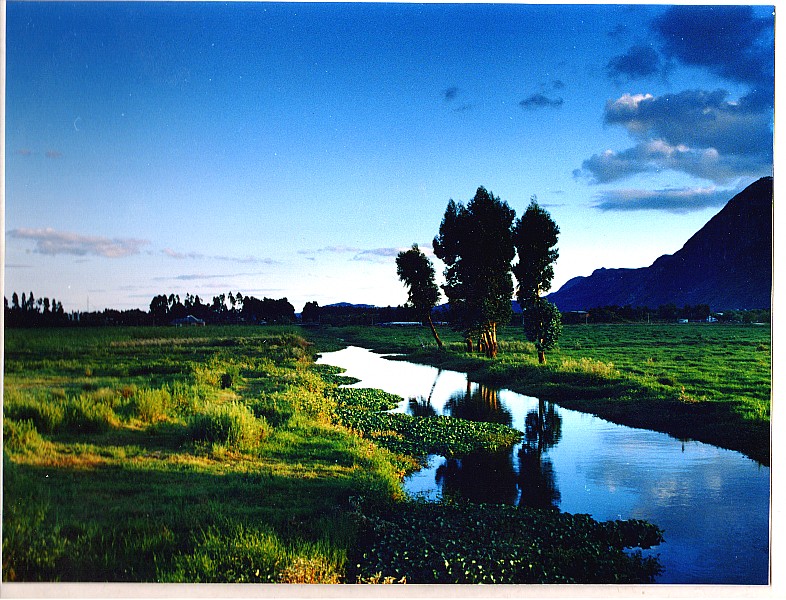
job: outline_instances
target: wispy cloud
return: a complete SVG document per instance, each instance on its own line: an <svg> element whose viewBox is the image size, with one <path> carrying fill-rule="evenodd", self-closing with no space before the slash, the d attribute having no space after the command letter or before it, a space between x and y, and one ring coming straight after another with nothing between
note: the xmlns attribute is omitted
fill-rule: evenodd
<svg viewBox="0 0 786 600"><path fill-rule="evenodd" d="M165 248L160 252L171 258L178 260L216 260L241 264L277 264L277 261L267 258L262 258L251 256L241 257L217 255L208 255L191 251L192 252L180 252L169 248Z"/></svg>
<svg viewBox="0 0 786 600"><path fill-rule="evenodd" d="M550 98L541 93L535 93L520 101L519 104L523 109L552 108L558 108L563 105L564 100L560 97L554 98Z"/></svg>
<svg viewBox="0 0 786 600"><path fill-rule="evenodd" d="M239 277L257 277L263 275L262 273L255 272L257 273L191 273L169 276L162 276L153 278L153 280L160 281L203 281L229 279Z"/></svg>
<svg viewBox="0 0 786 600"><path fill-rule="evenodd" d="M8 237L15 239L30 240L35 242L33 252L46 255L73 255L82 256L91 255L109 258L121 258L141 253L142 248L151 242L134 238L109 238L98 236L90 236L69 232L58 231L51 228L37 229L20 228L8 231Z"/></svg>
<svg viewBox="0 0 786 600"><path fill-rule="evenodd" d="M63 156L61 152L54 150L48 150L44 153L46 157L52 159L57 159L62 157Z"/></svg>
<svg viewBox="0 0 786 600"><path fill-rule="evenodd" d="M355 261L376 262L386 262L396 257L398 253L408 248L398 247L384 247L368 249L348 246L328 246L314 250L302 250L297 252L305 256L312 261L317 255L339 254L352 255L351 260ZM427 244L422 248L426 253L429 249L430 244Z"/></svg>
<svg viewBox="0 0 786 600"><path fill-rule="evenodd" d="M625 189L607 191L598 195L599 201L594 207L602 211L630 211L653 210L664 211L676 213L684 213L701 210L705 208L722 206L734 195L734 191L726 189L718 189L714 187L704 188L679 188L655 190Z"/></svg>
<svg viewBox="0 0 786 600"><path fill-rule="evenodd" d="M459 98L460 90L458 87L453 86L446 89L442 92L443 100L445 103L453 106L453 112L464 112L472 109L473 105L469 103L463 102L457 105L456 104Z"/></svg>

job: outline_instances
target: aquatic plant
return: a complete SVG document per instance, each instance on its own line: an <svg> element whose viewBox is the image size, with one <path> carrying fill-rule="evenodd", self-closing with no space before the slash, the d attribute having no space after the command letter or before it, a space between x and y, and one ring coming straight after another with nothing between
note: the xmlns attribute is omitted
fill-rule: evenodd
<svg viewBox="0 0 786 600"><path fill-rule="evenodd" d="M407 583L619 583L650 583L661 570L657 557L643 557L640 550L624 550L634 548L646 549L663 542L662 531L655 526L639 520L599 522L586 515L573 515L552 510L525 509L507 505L473 504L468 503L436 504L410 503L387 506L385 510L363 517L358 547L348 559L348 581L375 578L405 579Z"/></svg>

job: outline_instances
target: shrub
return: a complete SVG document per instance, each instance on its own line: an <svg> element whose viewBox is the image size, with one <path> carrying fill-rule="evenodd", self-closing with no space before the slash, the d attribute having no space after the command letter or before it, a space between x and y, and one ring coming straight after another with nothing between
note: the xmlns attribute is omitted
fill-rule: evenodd
<svg viewBox="0 0 786 600"><path fill-rule="evenodd" d="M257 419L248 407L234 402L227 404L209 406L205 412L194 415L191 419L189 425L189 432L192 440L223 445L240 450L248 450L254 448L262 438L266 437L270 431L270 425L263 419Z"/></svg>
<svg viewBox="0 0 786 600"><path fill-rule="evenodd" d="M197 385L204 385L215 388L219 387L220 383L220 375L215 369L202 365L195 365L192 369L194 380Z"/></svg>

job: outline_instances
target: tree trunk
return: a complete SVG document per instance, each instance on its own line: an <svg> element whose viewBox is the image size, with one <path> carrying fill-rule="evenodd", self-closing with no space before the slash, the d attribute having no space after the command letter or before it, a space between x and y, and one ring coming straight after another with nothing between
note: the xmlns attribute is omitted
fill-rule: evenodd
<svg viewBox="0 0 786 600"><path fill-rule="evenodd" d="M432 333L438 346L439 350L443 350L443 343L439 337L434 325L430 313L428 316L428 323L430 327Z"/></svg>
<svg viewBox="0 0 786 600"><path fill-rule="evenodd" d="M466 349L468 353L472 353L473 351L473 343L471 337L467 337L465 340L466 344Z"/></svg>
<svg viewBox="0 0 786 600"><path fill-rule="evenodd" d="M538 350L538 360L539 364L546 364L546 360L545 351L543 350Z"/></svg>

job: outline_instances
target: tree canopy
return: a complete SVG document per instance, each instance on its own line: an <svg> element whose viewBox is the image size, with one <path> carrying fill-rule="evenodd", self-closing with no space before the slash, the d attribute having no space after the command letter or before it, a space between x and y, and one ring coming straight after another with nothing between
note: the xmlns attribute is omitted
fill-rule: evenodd
<svg viewBox="0 0 786 600"><path fill-rule="evenodd" d="M496 328L498 323L506 323L510 320L513 289L511 262L515 255L512 232L515 211L504 202L481 186L466 206L449 200L438 234L433 241L435 255L444 262L446 283L443 288L450 304L452 320L464 331L467 344L471 350L473 336L478 336L481 347L491 358L497 354Z"/></svg>
<svg viewBox="0 0 786 600"><path fill-rule="evenodd" d="M554 304L541 297L541 293L549 291L554 274L553 264L560 255L556 246L560 229L553 220L548 212L539 206L534 196L526 211L516 223L513 232L514 243L519 260L512 269L518 281L517 296L523 311L523 324L527 339L535 344L540 364L545 362L545 351L555 347L561 331L561 314Z"/></svg>
<svg viewBox="0 0 786 600"><path fill-rule="evenodd" d="M396 259L397 271L398 276L408 289L408 303L415 311L421 321L428 323L439 348L444 347L432 322L431 312L440 299L440 292L435 280L435 270L429 258L422 252L416 243L408 250L399 252Z"/></svg>

